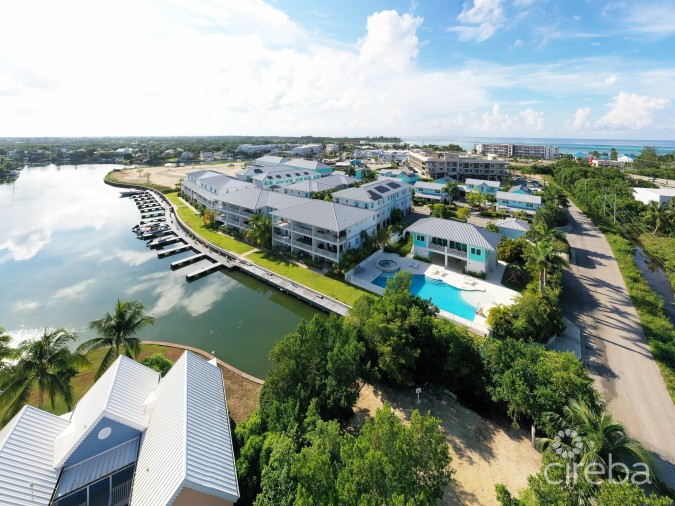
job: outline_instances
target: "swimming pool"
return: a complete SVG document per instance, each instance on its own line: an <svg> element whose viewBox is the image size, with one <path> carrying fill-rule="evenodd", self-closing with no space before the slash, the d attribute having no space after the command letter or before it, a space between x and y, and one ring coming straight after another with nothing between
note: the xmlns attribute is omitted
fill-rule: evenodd
<svg viewBox="0 0 675 506"><path fill-rule="evenodd" d="M461 295L461 290L442 281L416 274L412 276L412 280L411 293L426 299L431 298L432 301L438 308L451 313L473 322L477 308L466 302ZM381 287L386 287L387 280L394 277L395 273L383 273L371 283Z"/></svg>

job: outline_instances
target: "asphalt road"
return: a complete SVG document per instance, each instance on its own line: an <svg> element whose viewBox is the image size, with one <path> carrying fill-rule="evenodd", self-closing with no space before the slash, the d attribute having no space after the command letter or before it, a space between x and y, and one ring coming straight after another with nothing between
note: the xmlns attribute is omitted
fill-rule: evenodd
<svg viewBox="0 0 675 506"><path fill-rule="evenodd" d="M570 320L581 328L586 340L585 358L588 368L614 417L624 423L629 433L657 455L662 476L671 487L675 487L675 407L667 391L659 370L654 360L612 251L603 234L575 205L569 207L572 229L566 234L575 254L571 270L565 271L563 278L564 288L561 302L563 311Z"/></svg>

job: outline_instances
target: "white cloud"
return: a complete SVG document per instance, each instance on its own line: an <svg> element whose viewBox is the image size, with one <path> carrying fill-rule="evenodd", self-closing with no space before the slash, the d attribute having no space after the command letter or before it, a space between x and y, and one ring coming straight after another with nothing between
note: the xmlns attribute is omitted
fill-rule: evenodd
<svg viewBox="0 0 675 506"><path fill-rule="evenodd" d="M525 45L524 41L521 39L516 39L513 44L513 45L515 48L519 48Z"/></svg>
<svg viewBox="0 0 675 506"><path fill-rule="evenodd" d="M24 232L18 231L10 234L10 237L2 243L0 243L0 250L8 249L12 256L13 260L17 261L28 260L32 258L47 244L51 241L52 229L40 229L38 230L32 230Z"/></svg>
<svg viewBox="0 0 675 506"><path fill-rule="evenodd" d="M574 119L571 125L571 129L576 130L586 130L590 128L589 118L592 112L590 108L578 108L574 116Z"/></svg>
<svg viewBox="0 0 675 506"><path fill-rule="evenodd" d="M502 0L473 0L473 4L467 2L464 4L463 9L457 17L457 19L463 26L455 26L447 28L447 30L457 33L460 40L465 41L473 40L477 42L482 42L493 36L497 29L503 22L503 13Z"/></svg>
<svg viewBox="0 0 675 506"><path fill-rule="evenodd" d="M604 79L604 83L608 86L610 86L616 83L619 79L619 77L615 74L613 74Z"/></svg>
<svg viewBox="0 0 675 506"><path fill-rule="evenodd" d="M535 131L540 131L544 129L544 111L535 111L529 108L519 113L524 120L525 126Z"/></svg>
<svg viewBox="0 0 675 506"><path fill-rule="evenodd" d="M400 15L394 10L375 12L367 19L367 36L360 41L360 62L366 65L383 65L391 69L399 71L404 70L409 67L412 61L418 55L419 41L416 32L423 22L422 17L414 17L407 13Z"/></svg>
<svg viewBox="0 0 675 506"><path fill-rule="evenodd" d="M81 298L86 295L87 290L91 285L95 283L95 279L91 279L57 290L52 297L52 301L51 302L55 303L63 299L76 299Z"/></svg>
<svg viewBox="0 0 675 506"><path fill-rule="evenodd" d="M663 98L658 98L638 95L634 93L620 92L614 99L611 110L598 121L598 126L613 129L639 130L649 126L654 122L654 117L656 112L664 108L670 104L670 100Z"/></svg>

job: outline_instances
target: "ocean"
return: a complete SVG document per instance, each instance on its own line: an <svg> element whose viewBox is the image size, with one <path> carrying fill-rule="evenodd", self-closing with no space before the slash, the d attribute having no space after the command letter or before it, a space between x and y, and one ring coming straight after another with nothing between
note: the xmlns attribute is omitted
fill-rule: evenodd
<svg viewBox="0 0 675 506"><path fill-rule="evenodd" d="M478 137L473 138L457 136L407 136L402 138L403 142L412 145L434 144L439 145L456 144L467 150L472 150L477 143L503 143L541 145L551 145L560 147L560 153L571 154L578 152L587 152L596 150L600 152L609 152L613 146L619 154L631 154L638 155L645 146L655 146L659 154L675 152L675 141L627 140L597 139L534 138Z"/></svg>

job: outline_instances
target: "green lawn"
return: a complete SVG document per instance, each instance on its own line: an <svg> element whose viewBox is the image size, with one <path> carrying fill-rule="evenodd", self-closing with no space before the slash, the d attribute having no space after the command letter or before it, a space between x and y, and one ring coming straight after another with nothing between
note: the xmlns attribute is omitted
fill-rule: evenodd
<svg viewBox="0 0 675 506"><path fill-rule="evenodd" d="M225 250L238 254L242 254L254 249L252 246L220 233L207 228L199 215L194 213L192 209L181 201L176 193L170 193L165 195L174 205L178 206L177 213L181 220L198 235L207 241Z"/></svg>
<svg viewBox="0 0 675 506"><path fill-rule="evenodd" d="M359 288L329 277L308 269L298 266L275 255L261 251L257 251L245 257L252 262L317 291L351 306L358 298L367 293Z"/></svg>
<svg viewBox="0 0 675 506"><path fill-rule="evenodd" d="M247 260L297 282L346 304L351 305L361 296L367 293L359 288L299 266L285 260L275 255L260 251L256 251L246 256ZM206 228L200 216L196 214L180 199L176 193L170 193L165 196L178 207L177 212L179 216L193 231L206 240L226 250L241 254L251 251L253 247L245 243Z"/></svg>

